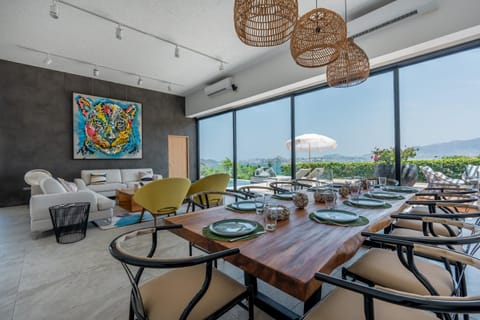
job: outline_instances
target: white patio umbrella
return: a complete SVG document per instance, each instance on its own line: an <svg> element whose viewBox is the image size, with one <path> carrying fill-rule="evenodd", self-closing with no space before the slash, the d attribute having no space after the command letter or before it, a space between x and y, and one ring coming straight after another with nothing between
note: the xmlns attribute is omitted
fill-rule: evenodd
<svg viewBox="0 0 480 320"><path fill-rule="evenodd" d="M329 137L323 135L308 133L310 134L305 134L295 137L295 147L296 151L308 152L308 158L310 162L310 160L312 151L323 151L335 149L338 146L335 140ZM289 150L291 150L291 139L286 141L286 145Z"/></svg>

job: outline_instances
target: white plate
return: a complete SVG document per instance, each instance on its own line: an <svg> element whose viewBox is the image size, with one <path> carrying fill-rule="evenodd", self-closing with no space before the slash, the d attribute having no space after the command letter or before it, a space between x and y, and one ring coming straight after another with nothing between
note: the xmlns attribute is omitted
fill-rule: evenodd
<svg viewBox="0 0 480 320"><path fill-rule="evenodd" d="M327 209L323 210L318 210L313 213L316 217L325 220L329 220L331 221L343 223L350 222L357 220L359 216L355 213L347 211L334 209Z"/></svg>
<svg viewBox="0 0 480 320"><path fill-rule="evenodd" d="M245 235L253 232L258 226L257 222L248 220L240 219L226 219L210 224L209 229L212 232L220 236L233 237Z"/></svg>

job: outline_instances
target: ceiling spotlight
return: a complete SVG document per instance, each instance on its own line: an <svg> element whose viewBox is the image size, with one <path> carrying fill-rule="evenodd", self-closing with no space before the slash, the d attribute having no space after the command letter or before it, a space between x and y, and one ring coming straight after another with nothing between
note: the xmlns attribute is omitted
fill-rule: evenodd
<svg viewBox="0 0 480 320"><path fill-rule="evenodd" d="M180 57L179 48L177 44L175 48L174 55L177 59L178 58Z"/></svg>
<svg viewBox="0 0 480 320"><path fill-rule="evenodd" d="M52 18L57 19L59 18L59 11L58 7L57 0L53 0L51 5L49 13Z"/></svg>
<svg viewBox="0 0 480 320"><path fill-rule="evenodd" d="M219 67L219 71L223 71L224 69L224 65L223 61L221 61Z"/></svg>
<svg viewBox="0 0 480 320"><path fill-rule="evenodd" d="M172 91L172 88L170 83L167 88L169 92Z"/></svg>
<svg viewBox="0 0 480 320"><path fill-rule="evenodd" d="M48 53L47 54L47 55L43 61L44 64L48 66L49 65L53 62L53 61Z"/></svg>
<svg viewBox="0 0 480 320"><path fill-rule="evenodd" d="M116 28L115 35L118 40L122 40L123 36L123 30L120 25L120 23Z"/></svg>
<svg viewBox="0 0 480 320"><path fill-rule="evenodd" d="M140 76L137 81L137 85L140 86L142 86L143 82L143 80Z"/></svg>
<svg viewBox="0 0 480 320"><path fill-rule="evenodd" d="M95 67L93 70L93 74L96 78L97 77L100 75L100 71Z"/></svg>

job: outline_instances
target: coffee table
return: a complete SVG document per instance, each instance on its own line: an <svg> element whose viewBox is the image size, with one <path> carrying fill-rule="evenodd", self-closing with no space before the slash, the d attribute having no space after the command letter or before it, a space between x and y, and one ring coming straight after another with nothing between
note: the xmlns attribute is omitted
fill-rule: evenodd
<svg viewBox="0 0 480 320"><path fill-rule="evenodd" d="M142 207L137 204L133 199L133 194L134 196L135 192L133 189L117 189L116 192L116 200L118 205L123 208L129 211L130 212L137 212L142 211Z"/></svg>

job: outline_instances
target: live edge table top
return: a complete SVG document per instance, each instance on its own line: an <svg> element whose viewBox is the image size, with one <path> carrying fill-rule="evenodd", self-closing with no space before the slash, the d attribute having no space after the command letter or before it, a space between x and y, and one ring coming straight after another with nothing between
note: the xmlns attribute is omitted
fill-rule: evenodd
<svg viewBox="0 0 480 320"><path fill-rule="evenodd" d="M355 208L346 206L338 199L336 208L355 212L369 219L369 224L358 227L351 227L335 226L317 223L308 218L308 214L324 206L314 202L312 192L308 192L309 196L309 205L304 209L297 209L291 201L276 200L272 199L272 202L286 206L290 211L290 216L288 220L278 221L277 230L273 232L268 232L254 239L232 242L217 241L205 237L202 233L202 228L218 220L237 218L253 220L263 224L262 217L254 212L242 213L234 212L223 207L217 207L164 219L166 224L182 224L184 228L172 230L175 234L204 248L211 252L237 247L240 249L240 253L234 256L228 257L226 260L253 276L258 278L305 302L321 286L321 282L314 279L314 273L319 272L328 273L351 258L361 246L364 239L361 235L362 231L376 232L385 228L391 223L390 215L400 211L405 205L405 201L411 198L414 194L405 194L405 200L385 201L391 204L392 208L371 209Z"/></svg>

